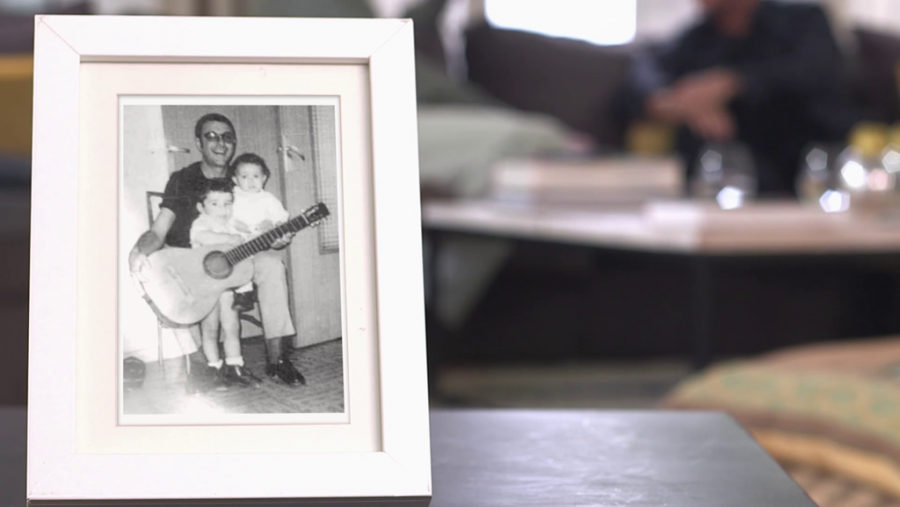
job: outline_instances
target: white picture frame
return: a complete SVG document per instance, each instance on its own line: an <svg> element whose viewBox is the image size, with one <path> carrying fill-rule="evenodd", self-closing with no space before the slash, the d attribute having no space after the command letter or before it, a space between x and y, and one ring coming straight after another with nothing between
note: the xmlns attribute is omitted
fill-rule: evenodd
<svg viewBox="0 0 900 507"><path fill-rule="evenodd" d="M426 363L412 21L407 20L305 19L78 16L37 16L35 38L28 433L27 498L34 505L72 501L116 505L155 500L162 504L295 505L428 504L431 496L431 476ZM377 380L380 450L353 452L299 452L171 453L87 452L78 445L80 427L89 416L80 405L76 359L80 357L78 333L94 332L78 312L94 304L78 281L79 266L90 249L78 236L86 170L79 158L87 148L82 145L82 65L97 62L120 64L170 63L185 64L363 65L368 73L371 179L377 348Z"/></svg>

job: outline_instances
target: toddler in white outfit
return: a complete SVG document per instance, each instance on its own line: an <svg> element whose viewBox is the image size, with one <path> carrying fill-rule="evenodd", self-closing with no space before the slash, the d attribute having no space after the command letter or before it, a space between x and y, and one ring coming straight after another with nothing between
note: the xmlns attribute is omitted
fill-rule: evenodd
<svg viewBox="0 0 900 507"><path fill-rule="evenodd" d="M251 239L263 233L288 220L289 214L279 200L272 194L264 189L266 183L271 174L264 160L258 155L251 153L245 153L235 158L230 169L231 177L235 185L232 222L237 231L247 240ZM253 289L251 282L234 290L239 299Z"/></svg>
<svg viewBox="0 0 900 507"><path fill-rule="evenodd" d="M289 214L279 200L272 194L264 189L265 184L270 176L270 171L261 157L251 153L246 153L236 158L232 165L233 171L232 178L236 186L234 190L235 199L233 209L233 219L236 228L249 239L259 235L288 220Z"/></svg>
<svg viewBox="0 0 900 507"><path fill-rule="evenodd" d="M250 240L280 225L289 219L289 215L282 203L272 194L264 189L271 173L263 158L253 153L245 153L235 158L229 169L229 175L234 183L233 224L245 240ZM267 359L266 374L294 387L305 384L305 378L293 365L289 357L283 351L282 338L296 334L289 315L285 315L285 329L278 331L266 329L266 341ZM252 283L235 290L235 306L242 309L252 307L252 299L245 294L252 289ZM266 306L266 301L272 294L258 291L260 310L263 314L269 310ZM266 256L277 256L280 260L280 253L268 250L255 254L254 262L262 259ZM286 276L282 268L280 274L269 271L270 276Z"/></svg>

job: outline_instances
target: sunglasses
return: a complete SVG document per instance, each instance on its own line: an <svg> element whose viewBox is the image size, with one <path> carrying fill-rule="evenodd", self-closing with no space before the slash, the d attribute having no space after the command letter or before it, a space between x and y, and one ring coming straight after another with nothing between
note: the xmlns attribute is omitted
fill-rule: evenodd
<svg viewBox="0 0 900 507"><path fill-rule="evenodd" d="M202 137L206 140L210 142L223 143L232 145L236 144L236 138L235 134L231 132L226 132L221 134L211 131L209 131L202 134Z"/></svg>

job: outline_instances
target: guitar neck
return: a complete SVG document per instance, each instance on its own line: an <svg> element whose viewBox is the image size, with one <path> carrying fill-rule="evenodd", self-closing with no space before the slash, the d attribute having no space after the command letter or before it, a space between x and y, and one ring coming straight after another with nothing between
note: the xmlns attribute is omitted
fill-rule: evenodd
<svg viewBox="0 0 900 507"><path fill-rule="evenodd" d="M270 248L272 243L286 234L299 232L310 225L309 221L304 215L299 215L259 236L232 249L225 253L226 258L232 266L258 253L264 251Z"/></svg>

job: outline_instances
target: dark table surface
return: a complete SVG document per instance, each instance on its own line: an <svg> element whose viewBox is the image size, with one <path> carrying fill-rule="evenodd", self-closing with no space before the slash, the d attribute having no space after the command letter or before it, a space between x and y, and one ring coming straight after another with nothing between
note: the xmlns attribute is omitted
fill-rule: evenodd
<svg viewBox="0 0 900 507"><path fill-rule="evenodd" d="M742 507L815 506L809 498L739 425L725 415L713 413L526 410L432 410L431 416L434 495L431 503L432 507L527 506L719 506ZM25 493L26 411L20 408L0 408L0 507L23 506Z"/></svg>

